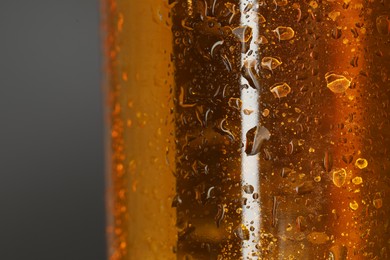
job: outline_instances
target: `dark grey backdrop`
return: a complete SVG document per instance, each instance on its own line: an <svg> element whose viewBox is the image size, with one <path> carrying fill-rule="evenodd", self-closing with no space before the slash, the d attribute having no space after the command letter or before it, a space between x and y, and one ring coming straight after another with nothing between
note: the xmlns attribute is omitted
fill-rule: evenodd
<svg viewBox="0 0 390 260"><path fill-rule="evenodd" d="M79 260L94 260L105 259L104 216L103 134L102 125L101 90L100 86L101 74L99 22L99 0L0 0L0 259L5 260Z"/></svg>

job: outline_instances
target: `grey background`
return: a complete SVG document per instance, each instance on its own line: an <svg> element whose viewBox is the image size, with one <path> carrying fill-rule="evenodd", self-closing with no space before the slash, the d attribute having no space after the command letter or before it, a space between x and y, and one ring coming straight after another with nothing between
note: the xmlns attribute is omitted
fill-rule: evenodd
<svg viewBox="0 0 390 260"><path fill-rule="evenodd" d="M105 259L104 179L102 109L101 104L102 96L100 84L101 78L101 51L99 29L99 0L0 0L0 259L5 260L23 259L44 260L80 259L93 260Z"/></svg>

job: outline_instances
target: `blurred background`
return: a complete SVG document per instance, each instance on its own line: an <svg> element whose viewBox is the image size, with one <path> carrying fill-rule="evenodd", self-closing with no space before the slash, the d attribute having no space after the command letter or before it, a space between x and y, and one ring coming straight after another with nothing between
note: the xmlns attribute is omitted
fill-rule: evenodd
<svg viewBox="0 0 390 260"><path fill-rule="evenodd" d="M34 259L41 260L89 260L105 259L104 168L102 99L101 82L102 75L99 12L99 0L0 0L0 220L0 259L5 260Z"/></svg>

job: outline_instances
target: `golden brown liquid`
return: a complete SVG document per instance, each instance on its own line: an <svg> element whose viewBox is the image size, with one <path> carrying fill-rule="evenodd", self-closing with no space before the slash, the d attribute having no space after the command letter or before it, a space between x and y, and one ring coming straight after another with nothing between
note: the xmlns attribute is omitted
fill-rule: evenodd
<svg viewBox="0 0 390 260"><path fill-rule="evenodd" d="M388 1L289 1L285 0L263 1L188 0L166 1L145 0L141 1L104 0L107 68L107 115L110 132L108 151L109 171L108 179L109 239L109 259L382 259L389 259L390 183L390 123L389 119L390 83L390 5Z"/></svg>

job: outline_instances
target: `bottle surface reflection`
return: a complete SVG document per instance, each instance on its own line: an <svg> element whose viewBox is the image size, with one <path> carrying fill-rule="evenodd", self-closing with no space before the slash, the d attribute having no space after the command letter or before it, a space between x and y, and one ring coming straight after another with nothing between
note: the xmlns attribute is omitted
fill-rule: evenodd
<svg viewBox="0 0 390 260"><path fill-rule="evenodd" d="M389 119L390 83L390 3L386 1L340 0L325 1L251 0L244 1L208 0L152 0L134 1L104 0L105 49L107 78L106 98L108 134L108 217L109 259L363 259L389 259L390 183L390 123Z"/></svg>

